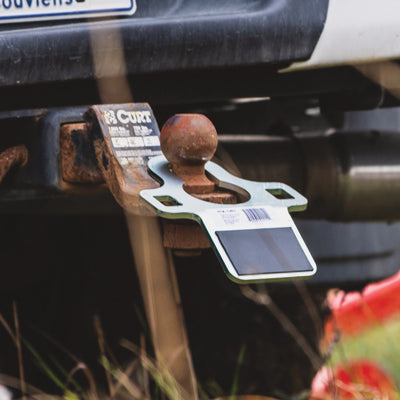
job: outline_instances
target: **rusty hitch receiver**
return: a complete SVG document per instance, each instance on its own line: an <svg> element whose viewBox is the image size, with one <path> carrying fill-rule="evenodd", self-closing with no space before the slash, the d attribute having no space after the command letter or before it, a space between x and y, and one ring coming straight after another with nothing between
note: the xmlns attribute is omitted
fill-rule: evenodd
<svg viewBox="0 0 400 400"><path fill-rule="evenodd" d="M315 264L288 211L299 211L305 209L307 201L303 196L287 185L282 183L249 181L236 177L210 161L217 148L217 134L213 125L205 116L193 114L181 114L170 118L165 124L161 132L161 145L164 155L150 159L148 166L151 173L163 183L161 187L154 189L142 190L140 194L157 212L162 217L168 219L186 219L198 222L204 229L229 278L238 283L246 283L282 279L306 278L312 276L316 270Z"/></svg>

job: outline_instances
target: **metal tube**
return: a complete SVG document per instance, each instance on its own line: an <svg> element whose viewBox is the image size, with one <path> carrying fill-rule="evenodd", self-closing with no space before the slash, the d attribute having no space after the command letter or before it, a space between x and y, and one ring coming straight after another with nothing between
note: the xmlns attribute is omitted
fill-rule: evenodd
<svg viewBox="0 0 400 400"><path fill-rule="evenodd" d="M220 148L218 154L221 163L232 172L236 166L244 178L263 181L281 181L292 186L305 195L309 201L308 211L302 215L312 218L321 218L346 221L369 220L400 220L400 134L396 132L372 132L338 132L324 135L312 136L303 135L290 138L258 136L239 137L230 135L220 135ZM227 160L227 153L231 157Z"/></svg>

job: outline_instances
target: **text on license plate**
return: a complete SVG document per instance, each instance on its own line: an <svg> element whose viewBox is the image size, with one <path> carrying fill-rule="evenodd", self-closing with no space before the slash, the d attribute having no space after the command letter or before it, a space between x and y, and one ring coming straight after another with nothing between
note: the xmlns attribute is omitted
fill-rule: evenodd
<svg viewBox="0 0 400 400"><path fill-rule="evenodd" d="M136 4L135 0L0 0L0 23L24 22L43 20L62 19L81 18L125 15L132 15L136 10Z"/></svg>

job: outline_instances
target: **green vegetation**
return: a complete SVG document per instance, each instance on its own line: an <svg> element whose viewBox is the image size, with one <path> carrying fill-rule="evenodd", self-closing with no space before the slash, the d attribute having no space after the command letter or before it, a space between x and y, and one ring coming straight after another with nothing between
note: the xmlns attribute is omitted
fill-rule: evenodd
<svg viewBox="0 0 400 400"><path fill-rule="evenodd" d="M343 337L337 345L332 355L331 365L344 364L350 360L363 359L367 359L376 363L385 371L391 375L395 379L398 386L400 386L400 348L399 344L400 332L400 318L399 316L384 323L370 328L361 334L354 337Z"/></svg>

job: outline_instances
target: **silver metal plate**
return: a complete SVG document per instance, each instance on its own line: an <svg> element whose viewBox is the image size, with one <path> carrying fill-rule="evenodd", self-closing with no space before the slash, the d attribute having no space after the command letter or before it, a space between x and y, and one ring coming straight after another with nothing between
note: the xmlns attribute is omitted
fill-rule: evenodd
<svg viewBox="0 0 400 400"><path fill-rule="evenodd" d="M202 224L223 264L230 279L239 283L247 283L279 279L310 278L316 271L316 265L288 211L300 211L306 207L307 201L303 196L289 186L282 183L266 183L249 181L233 176L213 162L206 163L206 171L218 181L220 187L246 191L250 197L248 201L233 205L216 204L200 200L183 191L183 181L173 174L167 161L163 155L150 159L147 167L165 183L160 188L141 191L140 196L155 209L160 216L171 219L192 219ZM273 193L285 193L287 198L278 199ZM174 205L165 205L165 200Z"/></svg>
<svg viewBox="0 0 400 400"><path fill-rule="evenodd" d="M43 20L49 20L102 17L134 14L136 10L136 0L0 0L0 23L29 22Z"/></svg>

